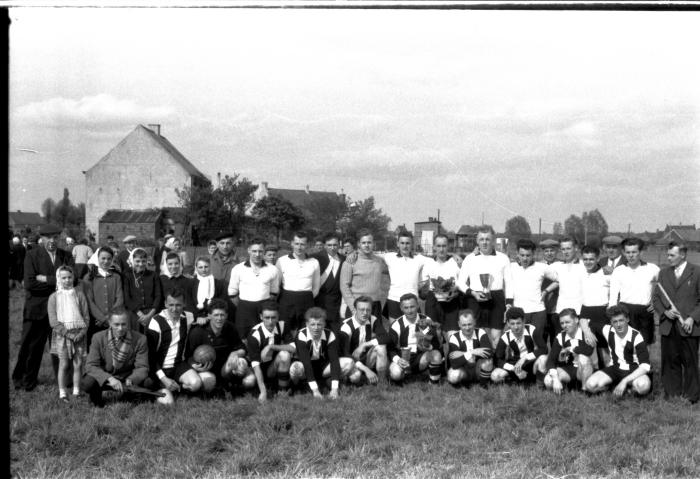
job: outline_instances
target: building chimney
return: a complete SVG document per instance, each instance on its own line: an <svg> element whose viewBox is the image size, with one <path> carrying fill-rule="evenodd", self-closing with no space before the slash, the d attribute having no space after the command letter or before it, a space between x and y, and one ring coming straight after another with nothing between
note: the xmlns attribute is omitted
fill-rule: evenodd
<svg viewBox="0 0 700 479"><path fill-rule="evenodd" d="M148 124L148 128L153 131L156 135L161 136L160 133L161 124Z"/></svg>
<svg viewBox="0 0 700 479"><path fill-rule="evenodd" d="M310 192L308 183L306 186L305 184L305 191L308 195Z"/></svg>

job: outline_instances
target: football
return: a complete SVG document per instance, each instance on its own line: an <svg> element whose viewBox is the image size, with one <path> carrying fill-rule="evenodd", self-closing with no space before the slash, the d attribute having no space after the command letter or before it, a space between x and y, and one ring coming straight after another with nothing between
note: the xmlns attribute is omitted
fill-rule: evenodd
<svg viewBox="0 0 700 479"><path fill-rule="evenodd" d="M202 364L215 361L216 355L214 348L210 345L204 344L197 347L194 352L193 358L196 363Z"/></svg>

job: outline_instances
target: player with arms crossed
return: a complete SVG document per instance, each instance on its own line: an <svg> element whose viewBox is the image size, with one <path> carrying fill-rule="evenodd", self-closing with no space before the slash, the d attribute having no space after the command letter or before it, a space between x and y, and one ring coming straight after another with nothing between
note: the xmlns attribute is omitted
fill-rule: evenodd
<svg viewBox="0 0 700 479"><path fill-rule="evenodd" d="M467 309L460 311L458 322L459 331L451 335L449 341L449 368L447 372L447 381L454 386L471 383L478 382L482 385L488 384L493 368L493 351L490 339L484 330L476 327L476 321L472 310Z"/></svg>
<svg viewBox="0 0 700 479"><path fill-rule="evenodd" d="M546 360L547 348L542 342L541 336L537 335L535 331L535 326L524 323L525 313L520 307L510 307L506 313L506 318L509 329L499 339L495 353L495 368L491 375L491 380L495 383L501 383L507 380L522 382L533 382L537 371L536 362Z"/></svg>

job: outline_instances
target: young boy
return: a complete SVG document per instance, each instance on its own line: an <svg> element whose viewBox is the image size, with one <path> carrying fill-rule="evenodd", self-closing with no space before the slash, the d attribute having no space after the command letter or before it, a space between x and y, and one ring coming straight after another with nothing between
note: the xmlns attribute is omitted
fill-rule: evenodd
<svg viewBox="0 0 700 479"><path fill-rule="evenodd" d="M484 329L476 328L476 321L473 311L469 309L465 309L459 312L458 326L459 331L451 335L449 341L449 349L447 379L449 383L456 386L461 384L478 382L483 385L488 383L493 369L493 351L490 339Z"/></svg>
<svg viewBox="0 0 700 479"><path fill-rule="evenodd" d="M593 371L591 356L594 352L594 347L586 343L583 332L579 326L579 318L575 311L569 307L560 312L559 317L562 331L557 335L544 365L540 362L537 366L539 371L543 374L547 373L544 379L544 384L547 389L552 390L557 394L561 394L566 383L571 388L578 384L583 385Z"/></svg>
<svg viewBox="0 0 700 479"><path fill-rule="evenodd" d="M265 402L268 398L266 380L276 378L278 390L286 392L289 386L289 372L292 354L295 350L295 346L291 344L292 338L284 322L279 322L279 305L275 302L269 301L261 305L260 318L261 322L251 329L246 342L250 361L255 381L244 380L244 387L251 388L258 385L260 393L258 398L260 402Z"/></svg>
<svg viewBox="0 0 700 479"><path fill-rule="evenodd" d="M428 369L430 383L435 385L439 384L440 375L443 357L440 351L439 335L431 319L425 315L418 313L418 297L411 292L400 296L400 308L403 315L393 323L389 332L391 343L388 353L391 362L389 372L391 380L397 383L403 381L408 374L415 374Z"/></svg>
<svg viewBox="0 0 700 479"><path fill-rule="evenodd" d="M501 383L507 380L519 382L534 382L536 372L535 363L540 356L546 355L547 351L546 347L542 342L541 335L535 334L535 326L524 322L525 313L521 308L512 307L506 311L506 318L509 329L499 339L495 353L495 362L496 366L491 375L491 380L495 383Z"/></svg>
<svg viewBox="0 0 700 479"><path fill-rule="evenodd" d="M601 334L605 338L610 358L610 365L592 374L585 383L585 390L596 394L612 386L614 396L620 397L630 388L637 394L641 396L648 394L651 389L651 380L649 374L651 368L647 346L640 332L629 326L630 318L629 310L623 305L616 305L607 309L606 313L610 320L610 324L603 327ZM581 328L588 329L587 323Z"/></svg>
<svg viewBox="0 0 700 479"><path fill-rule="evenodd" d="M295 341L296 353L299 360L293 362L290 369L290 378L295 385L299 384L304 376L315 398L323 398L317 382L323 378L331 377L331 387L329 395L330 399L337 399L338 395L339 382L342 376L347 376L354 365L351 358L343 358L342 372L338 352L339 342L332 331L325 328L326 322L326 311L319 307L312 307L305 312L305 322L306 326L298 331Z"/></svg>
<svg viewBox="0 0 700 479"><path fill-rule="evenodd" d="M341 361L346 358L352 359L354 365L348 376L349 381L354 384L360 384L365 377L368 383L373 384L380 382L385 383L387 378L387 367L388 361L386 345L389 341L389 336L382 325L382 321L372 314L373 299L368 296L360 296L355 299L354 304L355 314L344 321L341 327L339 336Z"/></svg>

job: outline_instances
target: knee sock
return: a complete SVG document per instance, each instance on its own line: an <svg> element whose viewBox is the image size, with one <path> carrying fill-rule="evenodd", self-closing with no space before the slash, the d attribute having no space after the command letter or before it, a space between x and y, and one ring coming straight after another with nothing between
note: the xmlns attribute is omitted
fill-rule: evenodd
<svg viewBox="0 0 700 479"><path fill-rule="evenodd" d="M480 386L487 386L490 381L491 377L491 371L484 371L483 369L479 369L479 376L478 380Z"/></svg>
<svg viewBox="0 0 700 479"><path fill-rule="evenodd" d="M433 363L431 362L428 367L430 382L433 383L438 383L440 378L442 366L442 363Z"/></svg>
<svg viewBox="0 0 700 479"><path fill-rule="evenodd" d="M280 390L284 390L288 389L290 377L289 372L279 372L277 375L277 381L278 387Z"/></svg>

